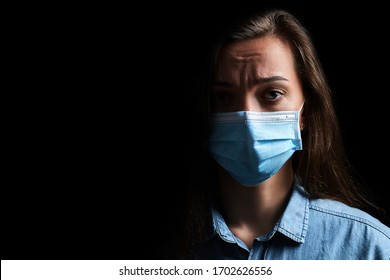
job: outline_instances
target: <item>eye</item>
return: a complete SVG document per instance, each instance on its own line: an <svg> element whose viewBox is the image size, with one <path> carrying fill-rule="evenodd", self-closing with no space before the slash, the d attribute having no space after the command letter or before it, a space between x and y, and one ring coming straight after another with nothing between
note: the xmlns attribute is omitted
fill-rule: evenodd
<svg viewBox="0 0 390 280"><path fill-rule="evenodd" d="M269 101L274 101L278 100L283 97L283 92L282 92L278 90L268 90L267 92L262 95L262 99L263 98Z"/></svg>
<svg viewBox="0 0 390 280"><path fill-rule="evenodd" d="M220 105L224 105L228 104L231 100L232 98L231 94L224 92L215 92L213 96L215 105L220 106Z"/></svg>

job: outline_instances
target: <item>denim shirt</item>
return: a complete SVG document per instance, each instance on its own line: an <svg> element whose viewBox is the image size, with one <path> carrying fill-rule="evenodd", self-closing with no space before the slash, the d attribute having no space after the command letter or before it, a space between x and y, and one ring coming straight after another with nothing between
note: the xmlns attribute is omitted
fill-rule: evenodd
<svg viewBox="0 0 390 280"><path fill-rule="evenodd" d="M272 230L266 234L255 239L251 249L231 232L220 213L216 209L212 209L212 216L213 224L208 237L201 244L198 259L233 259L240 260L244 259L257 260L261 259L278 260L390 260L390 228L368 214L358 209L350 207L340 202L326 199L309 199L302 186L295 183L290 200L282 216Z"/></svg>

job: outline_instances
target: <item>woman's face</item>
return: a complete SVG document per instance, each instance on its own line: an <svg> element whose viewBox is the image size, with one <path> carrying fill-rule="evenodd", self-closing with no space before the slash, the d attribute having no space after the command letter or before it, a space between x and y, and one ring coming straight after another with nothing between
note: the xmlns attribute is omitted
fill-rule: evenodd
<svg viewBox="0 0 390 280"><path fill-rule="evenodd" d="M267 36L260 38L247 40L230 44L222 48L218 58L212 87L213 107L213 112L254 111L262 112L293 110L299 110L303 103L304 97L301 83L295 69L293 56L290 48L288 44L276 37Z"/></svg>

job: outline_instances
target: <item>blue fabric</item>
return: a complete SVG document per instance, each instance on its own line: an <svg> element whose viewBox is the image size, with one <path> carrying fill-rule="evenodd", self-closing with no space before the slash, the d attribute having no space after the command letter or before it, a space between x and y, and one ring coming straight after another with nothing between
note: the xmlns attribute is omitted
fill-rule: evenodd
<svg viewBox="0 0 390 280"><path fill-rule="evenodd" d="M309 199L302 187L296 183L289 202L280 220L270 232L263 236L257 237L250 249L230 231L221 215L216 209L212 209L213 224L210 234L201 245L199 253L199 259L241 259L298 260L390 260L390 228L365 212L336 201L324 199Z"/></svg>
<svg viewBox="0 0 390 280"><path fill-rule="evenodd" d="M299 122L299 111L251 112L253 111L240 111L236 112L213 113L213 126L209 141L209 151L212 157L225 169L229 172L231 176L241 184L245 186L254 187L268 179L278 171L293 154L297 150L302 150L302 143Z"/></svg>

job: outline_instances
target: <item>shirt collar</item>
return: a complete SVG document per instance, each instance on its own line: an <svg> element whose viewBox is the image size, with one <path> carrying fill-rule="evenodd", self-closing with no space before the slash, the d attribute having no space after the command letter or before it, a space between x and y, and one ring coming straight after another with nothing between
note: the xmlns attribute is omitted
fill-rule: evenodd
<svg viewBox="0 0 390 280"><path fill-rule="evenodd" d="M298 243L304 243L308 225L309 211L309 199L303 187L296 180L287 206L279 221L271 231L264 236L257 238L260 240L266 240L272 237L277 230L279 232ZM206 237L207 240L218 234L224 241L231 243L236 243L239 241L230 230L221 214L213 207L211 211L212 217L212 227Z"/></svg>
<svg viewBox="0 0 390 280"><path fill-rule="evenodd" d="M277 231L283 234L287 237L295 241L300 243L304 243L307 231L308 226L309 212L309 199L303 187L296 181L295 181L292 193L290 199L286 208L277 226Z"/></svg>

